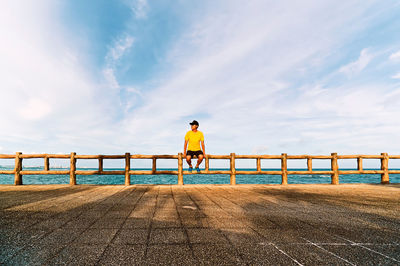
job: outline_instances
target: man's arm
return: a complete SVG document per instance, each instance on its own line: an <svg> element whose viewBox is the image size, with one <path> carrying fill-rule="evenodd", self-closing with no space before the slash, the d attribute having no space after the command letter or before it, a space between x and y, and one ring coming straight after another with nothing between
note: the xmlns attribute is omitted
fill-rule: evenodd
<svg viewBox="0 0 400 266"><path fill-rule="evenodd" d="M186 153L187 145L188 141L185 139L184 147L184 151L183 156L186 157Z"/></svg>
<svg viewBox="0 0 400 266"><path fill-rule="evenodd" d="M201 141L202 148L204 156L206 155L205 148L205 146L204 141Z"/></svg>

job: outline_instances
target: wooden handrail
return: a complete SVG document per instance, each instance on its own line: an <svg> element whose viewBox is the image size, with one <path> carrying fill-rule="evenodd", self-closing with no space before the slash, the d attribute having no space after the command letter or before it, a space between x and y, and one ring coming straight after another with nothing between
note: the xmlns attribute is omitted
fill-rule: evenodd
<svg viewBox="0 0 400 266"><path fill-rule="evenodd" d="M338 155L335 152L330 155L287 155L285 152L280 155L240 155L232 153L229 155L205 155L205 170L200 171L200 174L230 174L230 185L236 185L236 175L281 175L282 179L281 184L285 185L288 184L288 175L331 175L331 184L339 184L339 175L354 174L381 174L381 184L389 184L389 174L400 174L400 170L390 170L388 166L390 159L400 159L400 155L388 155L386 152L379 155L365 155L361 154L353 155ZM23 154L19 151L14 154L0 154L0 159L15 159L15 166L13 170L0 170L0 174L14 174L14 185L22 185L22 176L35 174L46 175L70 175L70 185L76 185L76 175L125 175L125 185L131 185L131 175L146 175L169 174L178 176L178 185L183 185L183 175L194 174L183 170L183 162L184 158L182 153L175 155L149 155L125 153L125 155L77 155L74 151L69 154ZM44 170L22 170L22 164L23 159L31 159L34 158L44 158ZM103 163L104 159L125 159L125 170L103 170ZM98 170L76 170L76 163L78 159L98 159ZM157 159L178 159L178 170L157 170ZM135 170L131 169L131 159L152 159L152 170ZM230 160L230 166L229 170L209 170L209 159L226 159ZM235 163L236 159L256 159L256 170L252 171L236 169ZM50 170L50 159L70 159L70 170ZM281 162L281 170L261 170L261 164L262 159L279 159ZM288 170L287 165L287 160L297 160L299 159L306 159L307 163L307 170ZM357 159L357 170L340 170L338 164L338 159ZM313 170L312 159L329 159L331 162L331 170ZM381 163L380 170L364 170L363 165L363 159L380 159Z"/></svg>

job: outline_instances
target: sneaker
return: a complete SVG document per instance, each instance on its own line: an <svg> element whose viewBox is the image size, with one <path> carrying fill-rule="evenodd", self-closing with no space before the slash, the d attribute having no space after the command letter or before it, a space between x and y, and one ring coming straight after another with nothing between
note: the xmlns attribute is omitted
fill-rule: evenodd
<svg viewBox="0 0 400 266"><path fill-rule="evenodd" d="M198 173L200 173L200 171L199 167L196 167L197 174Z"/></svg>
<svg viewBox="0 0 400 266"><path fill-rule="evenodd" d="M188 171L191 172L192 172L193 168L194 167L189 167Z"/></svg>

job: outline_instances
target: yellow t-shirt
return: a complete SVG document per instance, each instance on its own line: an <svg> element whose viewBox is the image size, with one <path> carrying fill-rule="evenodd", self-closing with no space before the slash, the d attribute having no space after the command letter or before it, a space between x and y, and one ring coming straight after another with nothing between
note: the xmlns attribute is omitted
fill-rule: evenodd
<svg viewBox="0 0 400 266"><path fill-rule="evenodd" d="M201 150L200 145L200 141L204 141L204 136L202 132L198 130L196 131L198 132L194 132L191 130L186 133L185 138L186 141L189 141L188 150L194 151Z"/></svg>

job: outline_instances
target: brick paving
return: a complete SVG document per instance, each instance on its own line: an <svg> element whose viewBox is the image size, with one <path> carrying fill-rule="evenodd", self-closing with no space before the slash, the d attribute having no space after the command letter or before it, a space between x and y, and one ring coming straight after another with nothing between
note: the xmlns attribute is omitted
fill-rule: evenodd
<svg viewBox="0 0 400 266"><path fill-rule="evenodd" d="M400 184L387 185L344 184L340 185L239 185L235 186L223 185L162 185L104 186L82 185L78 186L48 185L0 186L0 264L9 265L61 264L110 265L174 265L178 264L199 265L355 265L360 264L379 265L400 265Z"/></svg>

